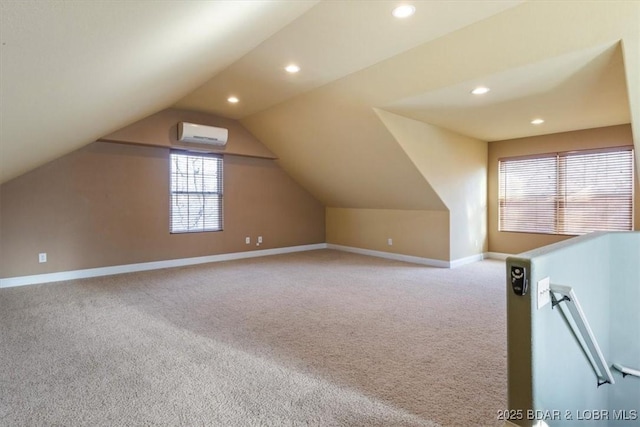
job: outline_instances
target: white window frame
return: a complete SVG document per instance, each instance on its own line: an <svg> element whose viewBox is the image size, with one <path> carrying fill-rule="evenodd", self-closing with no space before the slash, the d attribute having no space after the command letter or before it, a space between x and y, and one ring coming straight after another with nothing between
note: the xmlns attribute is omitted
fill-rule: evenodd
<svg viewBox="0 0 640 427"><path fill-rule="evenodd" d="M170 204L170 233L175 234L179 233L212 232L223 230L223 186L224 164L222 155L196 153L176 150L171 150L170 155L170 192L169 196Z"/></svg>

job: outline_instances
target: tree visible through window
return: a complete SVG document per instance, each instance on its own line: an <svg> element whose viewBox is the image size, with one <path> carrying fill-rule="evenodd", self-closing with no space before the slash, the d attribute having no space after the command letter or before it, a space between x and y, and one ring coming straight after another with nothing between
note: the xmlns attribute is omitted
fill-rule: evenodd
<svg viewBox="0 0 640 427"><path fill-rule="evenodd" d="M191 153L172 152L170 157L171 166L170 171L171 180L170 187L171 207L170 230L173 233L212 231L222 230L223 220L223 161L221 156L211 155L198 155Z"/></svg>
<svg viewBox="0 0 640 427"><path fill-rule="evenodd" d="M606 150L581 151L526 157L501 159L499 165L499 231L576 235L598 230L616 231L633 230L633 151L631 147Z"/></svg>

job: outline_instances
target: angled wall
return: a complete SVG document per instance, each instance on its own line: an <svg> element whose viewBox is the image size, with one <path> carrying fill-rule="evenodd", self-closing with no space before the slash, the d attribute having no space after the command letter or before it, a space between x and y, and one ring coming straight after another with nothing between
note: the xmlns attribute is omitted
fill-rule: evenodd
<svg viewBox="0 0 640 427"><path fill-rule="evenodd" d="M327 243L446 261L450 259L448 214L446 206L372 109L363 109L358 105L314 92L241 122L262 141L268 141L268 146L278 157L279 164L327 207ZM297 113L314 120L291 121L291 107ZM394 245L388 245L388 237L393 239Z"/></svg>
<svg viewBox="0 0 640 427"><path fill-rule="evenodd" d="M343 97L326 96L315 91L241 121L242 124L278 157L278 162L297 181L328 207L354 208L359 209L441 210L446 208L431 186L414 166L372 109L363 107Z"/></svg>
<svg viewBox="0 0 640 427"><path fill-rule="evenodd" d="M155 147L148 140L131 138L138 145L107 142L96 142L1 185L0 228L0 279L57 272L204 256L263 249L277 248L325 242L324 206L294 181L271 159L226 154L224 158L224 230L219 232L169 234L169 149L159 136ZM134 127L137 135L170 135L175 122L156 121L157 116ZM258 147L258 155L269 151L247 132L243 133L230 126L229 149L233 149L239 138L252 138L239 145ZM48 253L48 263L39 264L37 257L40 252ZM258 235L263 236L263 244L257 247L255 243ZM187 114L183 117L197 121L200 117ZM252 244L245 245L246 236L252 237Z"/></svg>
<svg viewBox="0 0 640 427"><path fill-rule="evenodd" d="M489 234L489 247L480 233L462 228L464 214L475 220L487 214L475 208L481 203L475 194L464 200L446 201L447 196L429 173L430 167L445 164L451 156L435 154L433 164L418 167L405 148L389 132L373 109L390 105L401 99L467 82L471 86L482 83L483 77L597 46L622 41L635 142L638 146L637 126L640 121L637 92L640 61L638 37L640 6L632 2L526 2L519 6L407 51L336 81L245 118L240 121L278 156L280 165L328 208L442 211L451 209L451 233L461 233L450 242L450 259L487 250L497 252L517 252L525 248L490 242L497 236ZM461 244L465 234L472 237L472 241ZM598 16L597 29L588 23ZM543 240L535 242L536 247L547 243ZM469 203L462 210L454 206ZM492 192L492 182L487 189Z"/></svg>
<svg viewBox="0 0 640 427"><path fill-rule="evenodd" d="M463 136L438 127L381 110L376 108L376 112L419 171L432 186L449 210L450 250L449 259L454 260L481 254L487 249L487 208L486 204L487 154L487 142Z"/></svg>

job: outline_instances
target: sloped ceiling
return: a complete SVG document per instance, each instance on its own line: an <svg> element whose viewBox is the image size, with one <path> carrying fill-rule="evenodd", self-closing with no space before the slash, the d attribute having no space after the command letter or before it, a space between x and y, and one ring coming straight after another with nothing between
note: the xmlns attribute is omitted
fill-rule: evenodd
<svg viewBox="0 0 640 427"><path fill-rule="evenodd" d="M480 1L475 0L441 1L413 1L419 8L417 13L409 19L399 20L393 17L391 12L396 5L403 3L395 0L335 1L329 0L320 3L192 93L174 105L178 108L195 109L234 118L243 118L279 103L360 70L412 48L457 30L520 4L522 0ZM283 68L290 63L298 63L303 71L294 75L285 74ZM230 94L239 97L240 103L231 105L225 101Z"/></svg>
<svg viewBox="0 0 640 427"><path fill-rule="evenodd" d="M631 123L622 49L618 43L573 52L489 75L474 81L467 81L396 101L384 106L389 111L488 141L502 140L574 130ZM493 88L490 93L480 96L470 96L469 91L478 80L486 87ZM530 126L529 120L543 116L546 120L543 126Z"/></svg>
<svg viewBox="0 0 640 427"><path fill-rule="evenodd" d="M631 122L637 140L640 133L640 2L543 1L409 1L417 7L415 16L397 21L389 14L396 1L318 2L291 1L249 2L150 2L138 1L2 2L2 45L0 169L2 182L169 106L208 112L239 119L278 156L283 167L328 206L417 209L443 209L436 192L418 173L373 109L385 109L480 139L488 140ZM470 97L469 91L477 84L491 85L492 91L482 99ZM529 124L532 114L545 114L546 124L536 129ZM287 75L281 68L292 61L303 68L297 75ZM224 100L232 94L241 100L233 106Z"/></svg>
<svg viewBox="0 0 640 427"><path fill-rule="evenodd" d="M405 182L390 177L403 176L412 165L409 160L381 173L381 166L399 158L390 154L399 145L378 118L369 113L373 108L390 109L427 122L431 120L456 132L483 140L518 137L624 123L640 112L628 93L638 94L638 46L638 4L606 2L528 2L415 48L259 113L242 119L242 123L278 155L283 166L328 206L394 208L387 202L406 189ZM492 84L492 91L481 101L469 93L478 84ZM548 121L541 128L530 125L532 114L541 115ZM367 188L345 185L350 176L367 183ZM419 203L424 206L437 201L425 193ZM404 209L415 209L417 202L404 199ZM446 113L441 113L434 105L442 105ZM627 67L622 69L621 50ZM473 115L478 114L483 120L475 121ZM589 121L583 121L582 114L588 114ZM500 94L504 85L509 93ZM435 187L434 194L443 190Z"/></svg>
<svg viewBox="0 0 640 427"><path fill-rule="evenodd" d="M94 0L90 1L4 1L0 2L0 108L0 183L5 181L169 106L226 68L280 29L314 6L317 1L135 1Z"/></svg>

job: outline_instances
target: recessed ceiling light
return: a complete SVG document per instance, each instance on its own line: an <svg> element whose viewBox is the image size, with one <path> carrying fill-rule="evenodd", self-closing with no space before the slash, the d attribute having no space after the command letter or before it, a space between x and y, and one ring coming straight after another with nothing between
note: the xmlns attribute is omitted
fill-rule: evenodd
<svg viewBox="0 0 640 427"><path fill-rule="evenodd" d="M531 121L531 124L535 125L539 125L545 122L544 121L544 120L540 118L536 118Z"/></svg>
<svg viewBox="0 0 640 427"><path fill-rule="evenodd" d="M300 71L300 67L299 66L294 64L291 64L287 66L286 65L285 70L289 73L296 73Z"/></svg>
<svg viewBox="0 0 640 427"><path fill-rule="evenodd" d="M413 15L414 14L416 9L413 5L401 5L393 9L392 13L394 17L399 18L406 18Z"/></svg>
<svg viewBox="0 0 640 427"><path fill-rule="evenodd" d="M230 103L238 103L239 101L238 97L232 96L227 99L227 101Z"/></svg>
<svg viewBox="0 0 640 427"><path fill-rule="evenodd" d="M487 93L491 90L488 87L481 86L474 88L471 92L472 94L477 95L482 95Z"/></svg>

